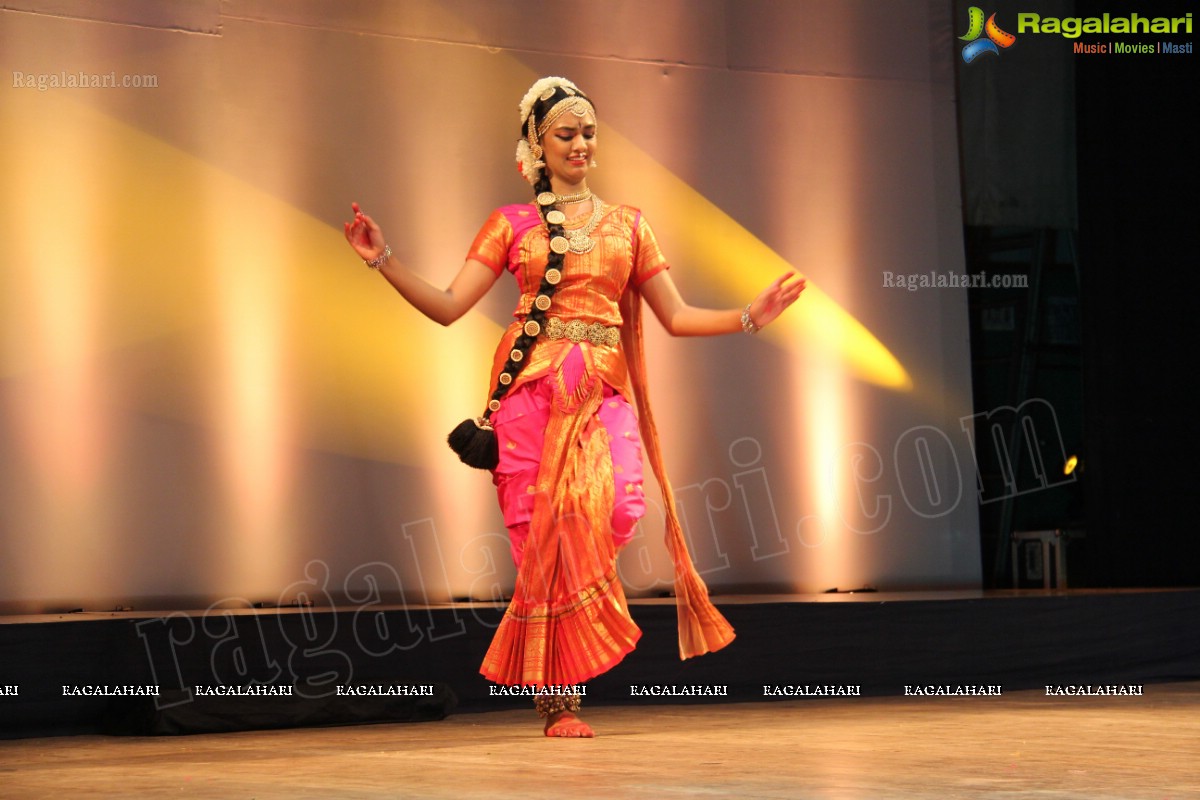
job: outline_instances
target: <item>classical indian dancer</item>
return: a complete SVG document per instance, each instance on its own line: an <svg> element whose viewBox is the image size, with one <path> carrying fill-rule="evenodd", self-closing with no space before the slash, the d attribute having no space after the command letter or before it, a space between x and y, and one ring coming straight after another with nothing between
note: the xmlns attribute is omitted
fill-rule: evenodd
<svg viewBox="0 0 1200 800"><path fill-rule="evenodd" d="M491 470L518 571L513 597L482 663L481 674L500 685L536 687L535 704L547 736L590 737L594 731L579 718L580 696L572 689L617 665L642 635L633 621L616 570L616 558L644 514L643 451L661 487L666 515L665 540L673 561L680 657L688 658L721 649L734 639L734 630L709 600L706 586L694 568L680 526L649 401L640 314L644 300L669 333L680 336L756 333L795 301L806 286L803 277L790 272L780 276L741 309L716 310L691 306L679 295L651 226L636 207L605 203L586 185L597 147L596 106L574 83L556 76L536 81L519 104L518 169L534 190L533 202L504 206L493 211L473 241L462 268L443 291L398 263L377 223L353 204L354 220L345 224L345 237L368 266L379 271L411 305L446 326L473 307L504 272L510 273L520 286L520 301L495 353L486 406L481 416L464 421L448 438L465 463Z"/></svg>

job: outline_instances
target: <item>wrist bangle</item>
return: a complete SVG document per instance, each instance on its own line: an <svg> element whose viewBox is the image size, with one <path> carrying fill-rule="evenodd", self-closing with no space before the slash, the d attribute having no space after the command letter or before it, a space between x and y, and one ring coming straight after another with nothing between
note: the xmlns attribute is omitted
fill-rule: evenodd
<svg viewBox="0 0 1200 800"><path fill-rule="evenodd" d="M743 332L750 335L758 333L762 328L753 321L750 312L750 303L743 310L741 316L741 324Z"/></svg>
<svg viewBox="0 0 1200 800"><path fill-rule="evenodd" d="M392 253L390 245L385 245L384 251L374 259L370 260L364 260L364 264L368 267L374 270L379 270L386 262L390 257Z"/></svg>

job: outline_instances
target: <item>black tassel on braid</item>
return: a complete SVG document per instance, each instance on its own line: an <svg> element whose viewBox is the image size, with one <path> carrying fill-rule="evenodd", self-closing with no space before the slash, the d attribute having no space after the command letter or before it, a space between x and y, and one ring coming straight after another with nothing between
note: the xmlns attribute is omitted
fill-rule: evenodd
<svg viewBox="0 0 1200 800"><path fill-rule="evenodd" d="M565 254L550 250L544 275L534 302L523 324L523 330L514 341L512 351L501 372L499 382L492 393L487 409L481 417L462 421L448 436L448 444L466 465L479 469L494 470L500 461L497 437L489 419L527 362L527 357L545 324L552 297L562 277ZM535 200L535 205L549 233L549 240L565 235L562 224L549 223L546 219L547 212L554 208L553 204L543 206ZM553 193L547 169L543 167L539 178L534 185L535 198L544 193ZM553 97L535 104L532 114L537 119L545 114L559 98L557 94ZM546 307L539 309L538 302Z"/></svg>

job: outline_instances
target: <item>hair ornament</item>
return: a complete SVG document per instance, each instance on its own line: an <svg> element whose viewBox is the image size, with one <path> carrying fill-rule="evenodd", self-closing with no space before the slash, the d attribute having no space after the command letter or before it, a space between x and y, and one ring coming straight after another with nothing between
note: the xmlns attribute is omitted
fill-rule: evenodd
<svg viewBox="0 0 1200 800"><path fill-rule="evenodd" d="M520 122L524 124L533 110L534 104L540 100L546 100L553 96L556 89L561 88L570 93L578 92L578 88L568 79L560 77L551 76L542 78L535 82L529 89L519 104Z"/></svg>
<svg viewBox="0 0 1200 800"><path fill-rule="evenodd" d="M518 141L516 152L516 161L519 172L531 185L536 184L545 164L540 158L540 153L536 155L526 138Z"/></svg>

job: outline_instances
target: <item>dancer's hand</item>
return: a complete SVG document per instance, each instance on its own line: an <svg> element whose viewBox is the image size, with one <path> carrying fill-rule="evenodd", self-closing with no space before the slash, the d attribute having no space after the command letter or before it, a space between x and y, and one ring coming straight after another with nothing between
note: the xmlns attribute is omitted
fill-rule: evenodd
<svg viewBox="0 0 1200 800"><path fill-rule="evenodd" d="M344 224L345 237L350 245L364 261L371 261L379 257L385 250L386 242L380 227L367 215L362 212L357 203L352 203L352 209L354 213L354 220Z"/></svg>
<svg viewBox="0 0 1200 800"><path fill-rule="evenodd" d="M776 279L753 300L750 306L750 315L753 322L761 329L773 321L800 296L806 286L806 278L801 274L788 272Z"/></svg>

